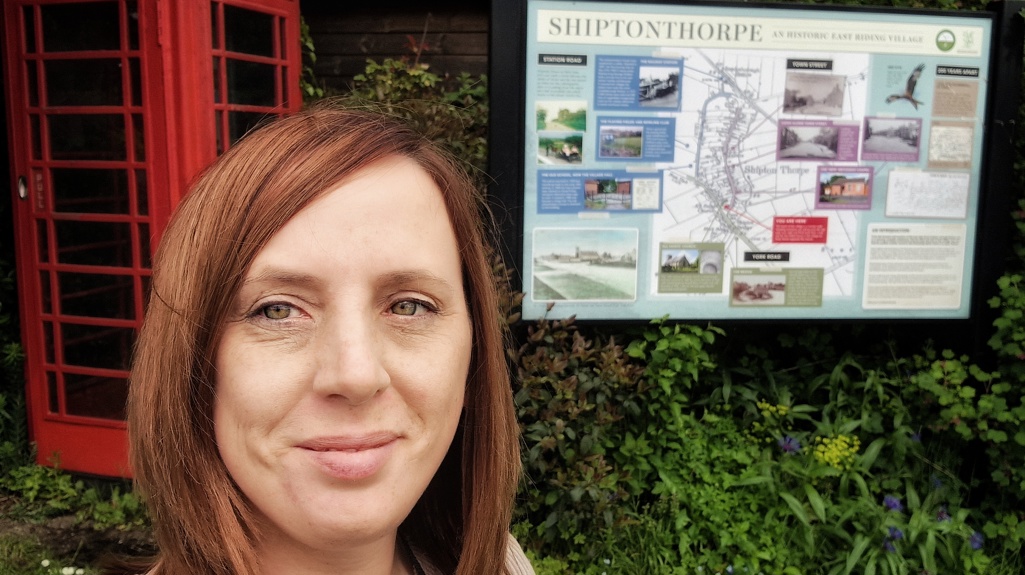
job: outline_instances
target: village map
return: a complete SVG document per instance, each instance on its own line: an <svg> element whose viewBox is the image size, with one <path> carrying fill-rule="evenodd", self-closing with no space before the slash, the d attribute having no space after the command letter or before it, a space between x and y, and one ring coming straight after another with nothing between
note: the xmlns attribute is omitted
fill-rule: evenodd
<svg viewBox="0 0 1025 575"><path fill-rule="evenodd" d="M522 263L525 317L569 317L614 319L693 318L966 317L969 312L989 71L991 19L911 14L898 21L883 13L760 7L528 0L525 90Z"/></svg>
<svg viewBox="0 0 1025 575"><path fill-rule="evenodd" d="M664 167L663 212L653 215L654 238L724 244L725 267L743 265L744 252L775 252L781 247L773 242L773 222L776 217L819 216L828 218L828 240L823 244L787 245L791 260L803 266L824 269L823 296L848 296L852 295L858 244L858 214L850 210L816 210L818 181L815 164L777 161L777 146L786 63L794 54L713 50L681 50L676 52L685 62L682 108L677 116L676 161ZM803 55L818 60L833 60L833 74L843 75L845 87L844 119L856 124L864 114L864 98L868 61L864 55L835 55L818 53Z"/></svg>

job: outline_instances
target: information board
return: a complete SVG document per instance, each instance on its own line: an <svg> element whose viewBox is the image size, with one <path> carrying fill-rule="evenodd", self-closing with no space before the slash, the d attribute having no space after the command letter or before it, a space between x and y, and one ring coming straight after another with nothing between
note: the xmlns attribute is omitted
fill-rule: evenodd
<svg viewBox="0 0 1025 575"><path fill-rule="evenodd" d="M583 319L701 319L918 318L963 319L969 317L981 199L994 18L988 13L935 12L901 13L729 4L713 5L525 0L521 116L522 166L520 260L524 318L576 316Z"/></svg>

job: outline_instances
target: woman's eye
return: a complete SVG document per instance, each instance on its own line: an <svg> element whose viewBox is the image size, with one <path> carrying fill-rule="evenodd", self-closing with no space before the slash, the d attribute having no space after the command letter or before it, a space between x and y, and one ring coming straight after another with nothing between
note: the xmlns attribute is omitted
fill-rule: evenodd
<svg viewBox="0 0 1025 575"><path fill-rule="evenodd" d="M270 304L260 308L259 313L265 318L273 320L278 320L287 319L291 314L293 310L291 306L284 304Z"/></svg>
<svg viewBox="0 0 1025 575"><path fill-rule="evenodd" d="M395 315L408 316L414 316L424 312L428 309L426 305L420 302L412 300L405 300L394 303L389 310Z"/></svg>

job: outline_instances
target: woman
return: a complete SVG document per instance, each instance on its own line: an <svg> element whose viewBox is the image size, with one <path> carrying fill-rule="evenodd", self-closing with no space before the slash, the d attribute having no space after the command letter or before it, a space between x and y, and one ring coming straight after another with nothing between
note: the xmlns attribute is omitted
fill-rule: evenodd
<svg viewBox="0 0 1025 575"><path fill-rule="evenodd" d="M508 530L519 467L518 441L492 274L484 245L479 196L464 173L434 146L395 121L366 113L318 107L270 124L248 135L206 171L183 202L163 235L153 266L153 290L132 369L128 419L136 484L148 501L160 553L148 570L152 575L219 574L449 574L533 573Z"/></svg>

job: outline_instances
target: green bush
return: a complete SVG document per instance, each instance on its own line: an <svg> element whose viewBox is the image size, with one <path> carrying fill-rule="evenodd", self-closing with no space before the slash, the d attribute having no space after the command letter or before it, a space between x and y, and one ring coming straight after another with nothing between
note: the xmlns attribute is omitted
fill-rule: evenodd
<svg viewBox="0 0 1025 575"><path fill-rule="evenodd" d="M573 322L542 321L528 329L527 341L514 356L520 376L516 399L524 425L529 482L523 490L517 534L538 556L558 559L545 568L564 573L765 573L843 575L854 573L1014 573L1022 563L1022 498L1002 484L1002 475L978 474L975 450L982 445L1003 459L993 469L1021 468L1023 461L994 430L997 423L1017 425L991 396L1005 393L1005 386L993 385L979 395L965 391L994 375L928 351L903 360L879 352L862 356L834 352L830 332L783 333L773 344L744 344L744 356L716 371L718 329L656 323L622 348L611 337L585 336ZM962 427L950 426L951 408L960 413Z"/></svg>
<svg viewBox="0 0 1025 575"><path fill-rule="evenodd" d="M474 76L464 73L454 78L442 77L431 72L428 64L412 63L402 59L386 59L379 63L369 59L364 73L354 77L354 85L352 91L340 99L343 104L351 107L364 108L405 119L428 138L441 144L462 160L472 172L482 175L487 163L487 125L488 109L486 76Z"/></svg>

